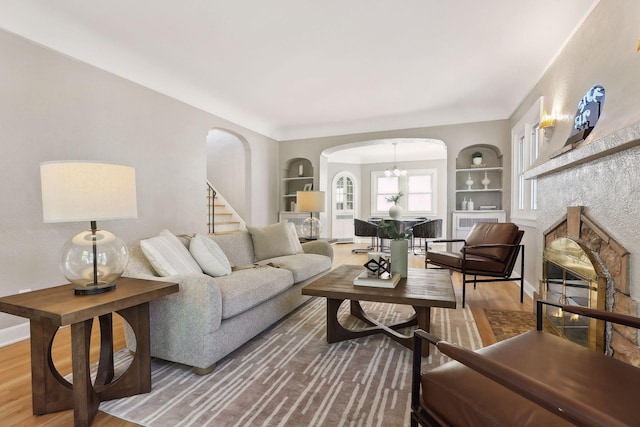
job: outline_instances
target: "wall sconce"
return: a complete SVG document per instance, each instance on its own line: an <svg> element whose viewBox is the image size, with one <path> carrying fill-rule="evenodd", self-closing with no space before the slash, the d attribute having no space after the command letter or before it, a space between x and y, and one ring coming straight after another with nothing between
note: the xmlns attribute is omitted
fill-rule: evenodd
<svg viewBox="0 0 640 427"><path fill-rule="evenodd" d="M539 128L543 130L544 134L544 139L547 144L552 137L553 131L555 127L556 117L553 115L549 115L544 109L542 115L540 122Z"/></svg>

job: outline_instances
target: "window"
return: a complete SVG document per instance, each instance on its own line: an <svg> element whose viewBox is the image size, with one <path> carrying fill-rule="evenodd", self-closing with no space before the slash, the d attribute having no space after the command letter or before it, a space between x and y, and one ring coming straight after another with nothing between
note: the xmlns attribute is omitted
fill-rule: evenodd
<svg viewBox="0 0 640 427"><path fill-rule="evenodd" d="M535 220L537 207L537 179L525 180L524 174L538 158L540 147L540 138L541 134L539 126L542 109L542 98L540 98L529 110L512 130L512 163L513 167L512 184L513 193L512 196L512 217L525 220Z"/></svg>
<svg viewBox="0 0 640 427"><path fill-rule="evenodd" d="M419 170L408 170L407 175L398 177L394 176L389 177L385 176L383 171L376 171L372 172L372 204L371 208L372 214L380 215L387 214L389 209L394 203L386 200L402 191L403 194L398 203L407 215L425 215L435 213L436 187L436 169L421 169Z"/></svg>

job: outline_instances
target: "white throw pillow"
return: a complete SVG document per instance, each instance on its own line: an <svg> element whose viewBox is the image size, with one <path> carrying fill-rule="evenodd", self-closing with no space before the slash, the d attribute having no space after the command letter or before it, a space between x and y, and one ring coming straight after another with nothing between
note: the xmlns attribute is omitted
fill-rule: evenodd
<svg viewBox="0 0 640 427"><path fill-rule="evenodd" d="M295 224L292 222L288 222L288 227L290 242L295 251L296 254L299 254L304 253L304 249L303 249L298 236Z"/></svg>
<svg viewBox="0 0 640 427"><path fill-rule="evenodd" d="M291 242L287 222L280 222L278 223L262 227L254 227L248 226L247 228L252 238L256 257L258 261L285 255L294 255L296 251Z"/></svg>
<svg viewBox="0 0 640 427"><path fill-rule="evenodd" d="M158 236L140 241L140 245L143 252L156 272L161 276L165 277L188 273L202 273L202 270L181 241L172 233L168 230L162 230Z"/></svg>
<svg viewBox="0 0 640 427"><path fill-rule="evenodd" d="M204 273L213 277L225 276L231 274L231 266L225 254L216 242L204 235L196 234L191 240L189 246L189 251L193 257L202 269Z"/></svg>

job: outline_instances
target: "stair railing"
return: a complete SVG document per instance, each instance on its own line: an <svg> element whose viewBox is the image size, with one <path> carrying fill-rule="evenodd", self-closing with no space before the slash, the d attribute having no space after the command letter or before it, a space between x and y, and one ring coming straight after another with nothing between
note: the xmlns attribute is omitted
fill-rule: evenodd
<svg viewBox="0 0 640 427"><path fill-rule="evenodd" d="M208 228L208 233L213 234L215 230L214 229L215 205L215 198L217 193L213 187L207 181L207 189L208 211L208 216L207 220Z"/></svg>

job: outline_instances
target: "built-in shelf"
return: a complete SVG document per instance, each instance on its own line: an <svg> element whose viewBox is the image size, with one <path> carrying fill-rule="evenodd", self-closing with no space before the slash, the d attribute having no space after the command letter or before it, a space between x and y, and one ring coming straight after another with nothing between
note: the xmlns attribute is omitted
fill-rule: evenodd
<svg viewBox="0 0 640 427"><path fill-rule="evenodd" d="M489 171L501 171L504 169L501 167L471 167L469 168L460 168L456 169L456 172L460 173L461 172L468 172Z"/></svg>
<svg viewBox="0 0 640 427"><path fill-rule="evenodd" d="M293 177L283 178L284 183L285 182L294 181L298 181L302 180L307 181L313 181L313 177L311 176L305 176L301 177Z"/></svg>
<svg viewBox="0 0 640 427"><path fill-rule="evenodd" d="M313 189L314 185L314 176L313 167L310 160L303 158L296 158L288 161L286 168L283 170L281 182L281 211L286 212L290 212L295 211L295 204L297 200L297 191L304 191L309 183Z"/></svg>
<svg viewBox="0 0 640 427"><path fill-rule="evenodd" d="M496 206L498 210L502 208L503 178L502 156L496 147L488 145L474 145L461 150L456 160L456 185L455 189L456 199L456 203L455 210L459 209L464 205L463 200L473 200L475 207L484 206ZM482 154L482 161L477 165L473 164L472 154L479 152ZM482 182L486 178L490 181L486 189ZM470 189L466 183L469 178L473 181Z"/></svg>
<svg viewBox="0 0 640 427"><path fill-rule="evenodd" d="M465 193L484 192L501 192L504 190L502 189L494 189L491 188L487 189L466 189L456 190L456 193Z"/></svg>

